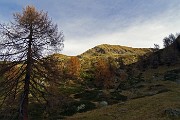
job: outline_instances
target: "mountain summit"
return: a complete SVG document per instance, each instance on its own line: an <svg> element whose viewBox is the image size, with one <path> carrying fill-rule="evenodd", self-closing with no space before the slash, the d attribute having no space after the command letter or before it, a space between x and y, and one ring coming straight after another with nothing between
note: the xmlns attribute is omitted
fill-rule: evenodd
<svg viewBox="0 0 180 120"><path fill-rule="evenodd" d="M131 55L142 55L149 52L152 52L152 49L148 48L135 48L123 46L117 45L102 44L102 45L95 46L95 47L88 50L80 55L80 56L84 57L87 56L105 56L103 55L112 56L116 56Z"/></svg>

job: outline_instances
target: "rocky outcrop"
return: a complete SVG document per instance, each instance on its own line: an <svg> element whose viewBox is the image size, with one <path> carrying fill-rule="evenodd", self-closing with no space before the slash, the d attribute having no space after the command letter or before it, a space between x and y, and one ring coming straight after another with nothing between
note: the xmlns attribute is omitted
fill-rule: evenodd
<svg viewBox="0 0 180 120"><path fill-rule="evenodd" d="M167 108L169 109L165 109L164 112L167 116L171 117L180 118L180 109L174 108Z"/></svg>

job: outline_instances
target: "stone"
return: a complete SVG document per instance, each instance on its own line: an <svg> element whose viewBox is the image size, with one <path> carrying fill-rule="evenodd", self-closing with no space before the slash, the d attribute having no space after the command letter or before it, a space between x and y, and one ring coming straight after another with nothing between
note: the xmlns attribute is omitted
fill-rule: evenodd
<svg viewBox="0 0 180 120"><path fill-rule="evenodd" d="M104 107L108 105L108 102L104 101L102 101L98 104L100 104L100 107Z"/></svg>
<svg viewBox="0 0 180 120"><path fill-rule="evenodd" d="M180 109L175 108L177 109L173 108L169 108L165 110L164 109L165 114L172 117L180 117Z"/></svg>

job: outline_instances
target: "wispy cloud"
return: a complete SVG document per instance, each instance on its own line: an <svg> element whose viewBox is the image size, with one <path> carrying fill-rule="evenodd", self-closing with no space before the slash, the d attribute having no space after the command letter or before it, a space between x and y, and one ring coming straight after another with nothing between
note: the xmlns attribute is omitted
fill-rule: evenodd
<svg viewBox="0 0 180 120"><path fill-rule="evenodd" d="M175 34L175 33L179 32L180 21L177 20L180 18L180 14L174 14L174 10L170 10L155 17L151 19L145 21L139 22L141 19L136 22L132 23L131 25L124 28L123 27L115 30L110 29L105 32L102 32L88 37L76 38L70 37L68 40L66 45L70 45L71 46L67 46L64 50L63 53L69 53L70 55L74 55L79 54L90 48L103 43L112 44L117 44L126 46L139 47L145 47L150 48L148 47L153 47L154 43L160 44L161 47L163 38L171 33ZM77 47L72 47L75 46Z"/></svg>

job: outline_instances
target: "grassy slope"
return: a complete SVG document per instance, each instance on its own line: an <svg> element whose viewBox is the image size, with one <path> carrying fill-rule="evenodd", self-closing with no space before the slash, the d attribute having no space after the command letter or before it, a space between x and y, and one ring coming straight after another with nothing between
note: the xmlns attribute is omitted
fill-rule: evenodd
<svg viewBox="0 0 180 120"><path fill-rule="evenodd" d="M123 46L117 45L102 44L102 45L95 46L95 47L88 50L80 55L78 56L85 57L101 56L111 56L113 57L124 56L139 55L143 55L149 52L152 52L152 49L146 48L135 48Z"/></svg>
<svg viewBox="0 0 180 120"><path fill-rule="evenodd" d="M82 68L89 69L91 67L92 63L96 63L98 59L108 59L110 57L114 59L115 60L117 58L122 58L124 64L130 64L136 62L137 62L139 56L141 56L147 53L152 52L152 49L146 48L135 48L123 46L117 45L113 45L103 44L101 45L95 46L95 47L88 50L80 55L76 56L80 58ZM72 56L68 56L60 54L54 54L50 56L48 56L52 58L53 59L57 59L61 61L65 62Z"/></svg>
<svg viewBox="0 0 180 120"><path fill-rule="evenodd" d="M91 111L84 113L79 113L71 117L68 117L67 120L117 120L171 120L171 118L164 114L164 110L168 108L179 108L180 110L180 84L174 83L176 82L164 81L160 81L163 79L161 75L164 75L165 72L168 71L175 69L180 69L180 64L176 64L178 65L166 67L168 66L161 66L157 69L150 69L146 70L143 74L145 80L147 81L147 84L160 84L164 86L170 91L158 94L157 94L153 96L147 96L142 98L134 99L128 101L124 103L114 104L116 105L109 106ZM160 74L160 75L158 80L153 80L152 76L156 73ZM148 83L149 80L150 83ZM175 120L177 119L172 119Z"/></svg>
<svg viewBox="0 0 180 120"><path fill-rule="evenodd" d="M180 69L180 63L178 64L177 64L173 66L169 66L163 65L165 66L159 66L158 69L147 69L143 74L144 79L148 81L148 80L152 80L155 73L160 75L163 76L164 75L166 71L170 71L176 69ZM158 80L162 80L164 78L160 77L159 76Z"/></svg>
<svg viewBox="0 0 180 120"><path fill-rule="evenodd" d="M168 108L180 108L180 85L171 82L154 81L157 85L160 82L159 84L166 86L170 91L154 95L155 96L147 96L142 98L130 100L126 102L121 104L121 103L110 106L109 106L91 111L84 113L79 113L73 116L69 117L67 117L67 120L116 120L166 120L170 119L169 117L164 114L164 110ZM111 57L116 58L120 57L127 63L125 64L130 64L137 61L138 56L140 56L152 51L152 49L134 48L116 45L110 45L104 44L95 47L89 50L78 56L81 60L82 61L84 61L87 68L89 67L91 62L89 61L95 61L99 58L106 58ZM153 80L154 73L163 74L168 70L176 69L173 67L162 66L157 69L147 69L143 75L146 81ZM61 56L57 55L57 57L61 58ZM67 56L63 56L64 58L68 58ZM180 66L176 66L176 68L180 68ZM161 77L160 80L162 80Z"/></svg>
<svg viewBox="0 0 180 120"><path fill-rule="evenodd" d="M170 118L164 114L164 110L168 108L180 108L180 85L176 84L172 82L161 82L161 84L165 85L170 91L152 96L131 100L121 104L121 103L115 105L109 106L99 109L92 111L91 111L84 113L77 114L71 117L67 118L67 120L112 120L157 120L170 120Z"/></svg>
<svg viewBox="0 0 180 120"><path fill-rule="evenodd" d="M82 61L82 66L87 66L87 62L92 63L90 62L95 62L99 59L108 59L109 57L114 59L114 60L118 58L121 58L126 65L129 64L134 63L138 61L138 57L141 56L145 55L147 53L151 53L152 51L152 49L148 48L135 48L123 46L117 45L102 44L102 45L95 46L95 47L88 50L80 55L77 56L80 57Z"/></svg>
<svg viewBox="0 0 180 120"><path fill-rule="evenodd" d="M84 113L80 113L75 115L71 117L67 117L67 120L116 120L114 119L121 120L157 120L155 119L162 120L166 120L170 119L169 117L164 114L164 110L168 108L180 108L180 85L176 84L172 82L162 82L161 80L160 84L162 84L167 87L170 91L162 93L152 96L147 96L142 98L130 100L122 104L118 104L98 109ZM105 58L110 57L121 57L127 61L129 60L128 64L136 61L137 58L132 58L134 57L143 55L149 52L151 52L151 49L147 49L135 48L121 46L115 45L111 45L103 44L105 45L100 45L93 48L78 56L83 60L84 60L88 68L89 66L86 61L94 61L101 57ZM152 80L153 78L154 73L157 73L162 74L168 70L176 69L174 67L170 67L162 66L157 69L149 69L145 71L144 76L145 80ZM68 58L67 56L63 56L55 55L55 57L57 57L62 58L60 57ZM176 68L180 68L180 66L176 66Z"/></svg>

